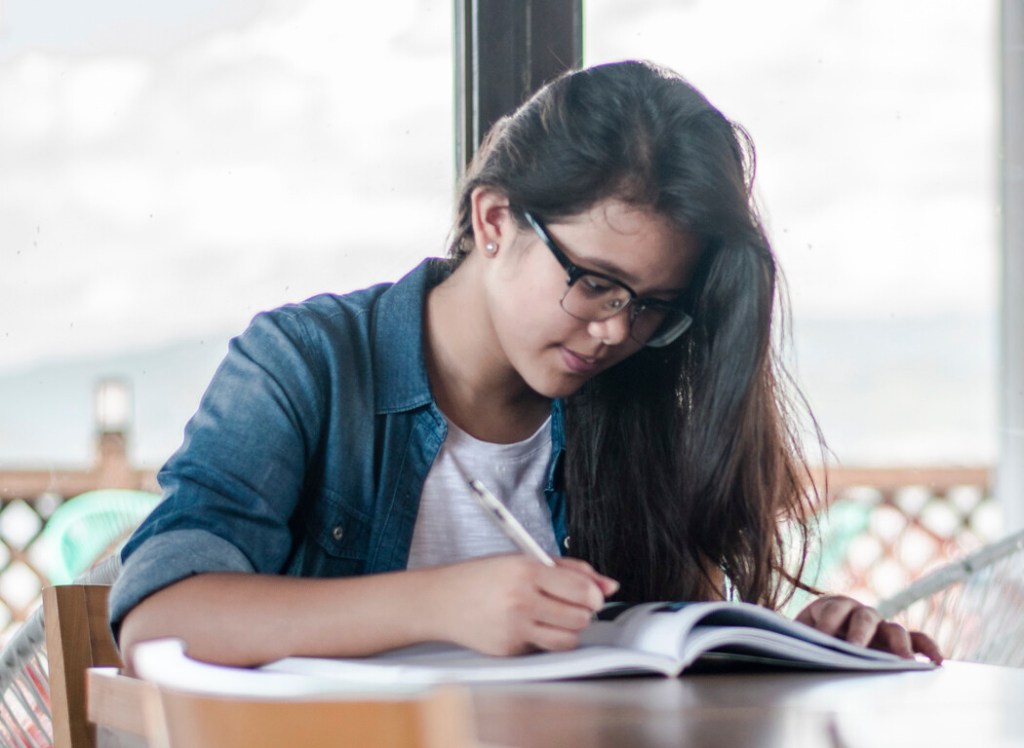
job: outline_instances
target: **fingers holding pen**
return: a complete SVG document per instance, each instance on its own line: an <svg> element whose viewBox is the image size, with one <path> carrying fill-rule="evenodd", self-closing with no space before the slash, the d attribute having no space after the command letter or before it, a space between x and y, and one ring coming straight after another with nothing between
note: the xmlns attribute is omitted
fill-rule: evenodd
<svg viewBox="0 0 1024 748"><path fill-rule="evenodd" d="M577 644L579 635L591 622L594 614L603 607L606 597L618 590L619 584L614 580L598 573L587 563L577 559L559 559L554 567L546 567L537 570L537 588L540 594L532 613L531 643L540 649L551 650L573 649Z"/></svg>
<svg viewBox="0 0 1024 748"><path fill-rule="evenodd" d="M531 612L533 620L540 624L580 632L589 624L594 614L603 607L606 595L619 588L615 581L596 572L587 563L573 559L559 559L554 567L533 566L533 580L537 596L531 602L533 608Z"/></svg>
<svg viewBox="0 0 1024 748"><path fill-rule="evenodd" d="M541 589L545 594L568 603L584 606L595 612L603 606L606 598L618 591L619 583L615 580L599 573L588 563L579 559L569 558L561 558L556 561L556 566L549 569L552 573L541 575Z"/></svg>
<svg viewBox="0 0 1024 748"><path fill-rule="evenodd" d="M521 553L475 559L434 569L429 574L439 575L440 583L434 587L442 604L433 606L438 611L435 638L455 642L489 654L517 654L534 649L568 649L576 646L579 634L590 622L595 611L603 605L606 590L618 589L615 582L599 574L582 561L560 559L551 568Z"/></svg>

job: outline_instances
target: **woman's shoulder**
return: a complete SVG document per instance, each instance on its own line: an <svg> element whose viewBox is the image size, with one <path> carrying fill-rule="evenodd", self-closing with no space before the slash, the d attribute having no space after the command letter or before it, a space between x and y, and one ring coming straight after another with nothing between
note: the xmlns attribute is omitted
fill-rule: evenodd
<svg viewBox="0 0 1024 748"><path fill-rule="evenodd" d="M288 359L295 365L304 360L309 366L318 361L317 368L338 357L348 358L364 354L371 346L372 332L377 303L390 284L380 285L347 294L322 293L302 301L288 304L258 313L243 332L233 342L238 346L274 359Z"/></svg>
<svg viewBox="0 0 1024 748"><path fill-rule="evenodd" d="M317 294L301 301L286 304L262 313L269 316L291 318L313 322L328 322L342 318L357 318L370 312L384 293L394 285L393 283L381 283L369 287L345 293L326 292Z"/></svg>
<svg viewBox="0 0 1024 748"><path fill-rule="evenodd" d="M334 328L340 325L352 324L359 325L366 324L367 318L379 313L390 316L397 315L402 317L417 316L421 313L426 293L434 283L444 261L430 259L423 262L398 281L380 283L345 293L321 293L299 302L284 305L260 314L273 317L290 318L305 324Z"/></svg>
<svg viewBox="0 0 1024 748"><path fill-rule="evenodd" d="M349 371L353 361L374 362L380 366L399 366L418 355L425 297L433 281L433 261L426 261L397 282L381 283L348 293L322 293L299 302L258 313L244 332L233 340L231 348L247 357L267 362L289 362L287 366L298 366L323 371Z"/></svg>

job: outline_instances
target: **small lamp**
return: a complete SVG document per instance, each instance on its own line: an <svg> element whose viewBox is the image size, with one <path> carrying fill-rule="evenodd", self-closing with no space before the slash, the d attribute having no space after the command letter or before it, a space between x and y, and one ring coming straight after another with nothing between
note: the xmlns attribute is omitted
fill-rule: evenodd
<svg viewBox="0 0 1024 748"><path fill-rule="evenodd" d="M125 434L130 430L132 419L132 400L131 385L126 379L106 378L99 381L96 386L94 399L96 428L99 434L116 433Z"/></svg>

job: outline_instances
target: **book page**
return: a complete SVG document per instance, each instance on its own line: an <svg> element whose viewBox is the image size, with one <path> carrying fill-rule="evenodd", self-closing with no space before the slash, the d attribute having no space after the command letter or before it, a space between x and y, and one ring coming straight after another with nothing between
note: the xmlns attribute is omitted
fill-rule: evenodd
<svg viewBox="0 0 1024 748"><path fill-rule="evenodd" d="M577 678L616 674L645 673L676 674L678 667L674 659L645 653L601 646L594 646L561 652L542 652L510 657L488 656L463 648L439 644L426 644L396 650L372 657L343 659L290 657L265 666L263 670L281 673L296 673L351 682L370 680L381 683L500 682Z"/></svg>
<svg viewBox="0 0 1024 748"><path fill-rule="evenodd" d="M599 614L597 620L581 635L581 646L592 646L596 645L626 648L680 660L682 656L684 642L690 630L711 611L723 605L733 605L733 603L670 603L657 602L628 605L609 605Z"/></svg>
<svg viewBox="0 0 1024 748"><path fill-rule="evenodd" d="M712 648L720 650L730 647L754 646L758 655L786 659L793 658L823 666L833 663L837 668L858 665L867 669L870 663L882 663L878 668L905 669L928 666L896 655L855 645L789 619L767 608L741 602L679 602L610 606L584 634L582 640L585 644L622 647L675 658L683 668Z"/></svg>
<svg viewBox="0 0 1024 748"><path fill-rule="evenodd" d="M894 654L856 645L790 619L768 609L744 603L728 603L710 608L700 618L700 626L717 627L727 627L738 635L745 630L760 630L774 633L773 641L802 641L825 649L868 661L907 663L911 662ZM760 641L767 641L762 635Z"/></svg>
<svg viewBox="0 0 1024 748"><path fill-rule="evenodd" d="M415 681L363 679L346 683L335 678L317 677L317 673L301 673L262 668L258 669L217 665L189 658L185 652L183 642L178 639L161 639L138 643L133 650L133 667L140 678L162 686L190 692L224 696L270 698L292 698L328 696L335 698L353 697L362 699L368 696L383 699L402 699L421 694L432 681L425 680Z"/></svg>
<svg viewBox="0 0 1024 748"><path fill-rule="evenodd" d="M850 649L826 647L798 638L770 630L745 627L711 626L698 625L692 629L686 645L684 668L709 653L715 656L731 657L738 661L747 660L765 665L772 663L777 667L802 667L807 669L896 671L935 668L932 663L905 659L889 653L847 645Z"/></svg>

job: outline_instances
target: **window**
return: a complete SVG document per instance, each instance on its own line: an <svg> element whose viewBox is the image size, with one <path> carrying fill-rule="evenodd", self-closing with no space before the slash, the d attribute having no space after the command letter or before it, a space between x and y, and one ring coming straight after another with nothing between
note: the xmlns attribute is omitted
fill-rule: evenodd
<svg viewBox="0 0 1024 748"><path fill-rule="evenodd" d="M631 57L649 58L678 70L751 134L758 150L758 195L790 288L796 371L838 461L847 465L992 464L996 458L995 369L998 241L996 4L909 2L718 2L665 3L652 0L626 4L607 0L586 0L584 49L587 64Z"/></svg>
<svg viewBox="0 0 1024 748"><path fill-rule="evenodd" d="M400 276L425 256L443 254L453 188L451 2L428 0L351 4L314 0L282 5L231 1L160 4L107 0L85 4L47 0L7 0L0 44L0 253L0 465L88 463L92 448L92 387L108 374L131 380L134 392L133 459L157 467L180 442L180 435L230 337L241 331L255 312L326 291L342 292Z"/></svg>

